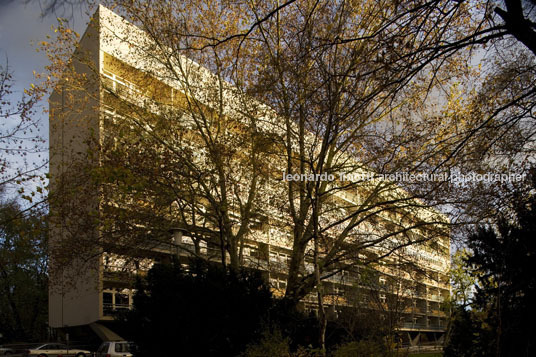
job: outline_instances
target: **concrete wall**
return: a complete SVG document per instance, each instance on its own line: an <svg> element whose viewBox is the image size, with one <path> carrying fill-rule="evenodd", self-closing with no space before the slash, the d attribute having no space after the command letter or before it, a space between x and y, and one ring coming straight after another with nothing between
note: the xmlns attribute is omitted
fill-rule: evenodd
<svg viewBox="0 0 536 357"><path fill-rule="evenodd" d="M77 326L90 323L100 319L102 312L100 257L97 245L90 247L98 237L98 229L90 217L98 217L99 204L97 192L93 192L86 179L89 169L98 163L98 152L96 148L100 134L99 104L100 100L99 68L100 64L98 15L96 16L84 34L72 58L73 70L65 70L63 77L49 99L50 117L50 195L51 199L50 252L49 323L51 327Z"/></svg>

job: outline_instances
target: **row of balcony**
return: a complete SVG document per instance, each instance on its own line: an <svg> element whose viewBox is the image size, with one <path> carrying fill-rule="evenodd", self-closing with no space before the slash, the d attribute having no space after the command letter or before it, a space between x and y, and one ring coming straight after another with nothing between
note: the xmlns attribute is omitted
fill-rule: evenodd
<svg viewBox="0 0 536 357"><path fill-rule="evenodd" d="M401 324L400 329L421 330L443 331L446 329L446 326L442 326L441 324L437 324L417 323L406 322Z"/></svg>
<svg viewBox="0 0 536 357"><path fill-rule="evenodd" d="M106 316L111 316L120 311L123 311L132 309L132 305L130 304L122 304L104 303L103 306L103 315Z"/></svg>
<svg viewBox="0 0 536 357"><path fill-rule="evenodd" d="M404 308L404 313L411 314L429 315L434 316L446 316L445 312L441 311L441 310L428 307L429 308L423 307L409 307L405 309Z"/></svg>

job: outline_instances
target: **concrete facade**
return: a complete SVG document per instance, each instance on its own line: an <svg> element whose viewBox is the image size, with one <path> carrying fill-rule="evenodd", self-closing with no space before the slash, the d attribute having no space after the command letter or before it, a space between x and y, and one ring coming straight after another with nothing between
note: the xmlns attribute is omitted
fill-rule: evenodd
<svg viewBox="0 0 536 357"><path fill-rule="evenodd" d="M99 159L84 157L95 143L101 142L109 134L103 123L104 117L118 115L106 100L104 87L119 92L122 99L134 103L148 103L139 99L141 92L134 82L136 75L128 78L126 72L132 73L137 71L152 72L164 71L157 62L151 63L139 58L123 36L128 36L131 42L144 46L147 40L141 31L101 5L80 42L80 46L74 57L75 72L94 78L86 82L87 86L79 91L65 90L61 81L50 98L50 170L51 192L61 198L68 174L74 170L70 164L80 159L92 161L97 168ZM450 266L450 244L448 236L433 238L433 245L410 246L399 250L401 256L385 258L371 268L363 268L359 271L340 271L325 280L326 303L335 314L340 313L352 303L344 292L356 288L364 295L376 296L378 301L363 300L361 305L372 310L382 306L389 311L388 301L394 297L405 302L400 312L399 330L413 344L426 335L429 340L439 339L446 328L446 315L440 304L450 296L448 273ZM114 311L132 307L133 287L121 278L127 263L132 274L142 274L150 268L152 261L149 255L137 258L135 264L117 254L97 250L90 258L79 262L75 259L51 276L49 326L56 328L85 325L113 319ZM251 235L245 253L247 263L265 271L276 295L281 295L285 288L285 272L291 248L286 232L267 225ZM52 205L51 211L56 218L51 228L51 248L61 252L74 226L85 226L72 221L62 221L59 207ZM174 245L184 247L180 255L186 257L192 242L184 232L175 232L175 237L170 236L170 246L153 249L154 256L175 254ZM83 207L80 217L100 211L99 193L95 192L92 200L72 207ZM180 86L172 80L159 79L161 91L170 91L169 98L179 98ZM337 192L333 199L338 202L355 204L360 198L353 194ZM77 233L81 240L99 239L99 226ZM375 229L388 229L390 222L398 221L399 217L386 215L380 218L382 228L368 227L371 231ZM203 80L210 81L210 72L185 58L184 61L201 73ZM365 253L368 257L381 255L390 248L386 245L372 248ZM441 214L431 209L424 208L417 214L425 217L433 215L446 222ZM312 295L303 300L304 307L314 310L316 297ZM412 263L413 268L402 268L396 264L396 259L404 259ZM212 253L209 246L204 246L201 251L208 256ZM52 261L60 255L50 253ZM368 275L367 283L363 283L363 275ZM309 261L304 269L312 269ZM70 202L61 202L68 208ZM427 234L423 231L414 234ZM231 103L228 110L232 111Z"/></svg>

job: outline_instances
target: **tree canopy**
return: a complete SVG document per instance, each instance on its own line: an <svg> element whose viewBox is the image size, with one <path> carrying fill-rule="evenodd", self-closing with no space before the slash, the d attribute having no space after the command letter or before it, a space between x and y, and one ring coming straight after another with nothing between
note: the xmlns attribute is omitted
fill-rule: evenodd
<svg viewBox="0 0 536 357"><path fill-rule="evenodd" d="M9 341L40 340L46 337L47 333L48 280L47 271L47 242L48 233L46 221L44 215L38 211L31 215L21 213L21 209L17 203L2 201L0 206L0 318L3 322L0 331L5 339Z"/></svg>
<svg viewBox="0 0 536 357"><path fill-rule="evenodd" d="M214 1L150 2L133 0L108 2L112 8L137 27L119 26L106 41L129 44L103 55L106 73L87 60L80 45L73 57L70 45L76 46L80 38L62 25L58 42L44 46L51 56L51 86L60 82L68 95L85 89L83 82L102 80L102 124L109 135L97 136L81 160L73 174L71 183L87 185L81 190L64 190L59 196L64 204L69 192L85 205L84 194L103 193L98 212L89 215L67 203L61 214L82 215L73 220L100 226L98 245L127 247L154 246L170 240L169 229L179 228L190 232L195 255L206 247L234 270L247 263L248 243L262 237L281 237L290 248L285 298L295 303L317 288L321 295L323 280L358 266L394 256L403 259L406 246L445 250L452 228L488 218L498 211L501 201L496 200L516 183L487 182L454 183L447 179L403 181L381 180L376 176L403 173L418 175L500 172L524 173L533 148L534 52L512 21L533 31L530 4L520 9L520 1L507 1L505 10L490 1L338 1L238 2ZM333 174L334 180L282 180L283 175L314 176ZM374 179L338 179L340 174L373 173ZM82 75L76 70L81 62L94 72ZM80 113L81 105L71 100L69 110ZM81 246L80 235L73 233L73 247ZM442 208L450 212L450 222L439 212ZM264 255L259 248L255 258Z"/></svg>
<svg viewBox="0 0 536 357"><path fill-rule="evenodd" d="M467 238L469 254L465 258L465 269L476 281L476 290L470 305L471 311L464 305L457 307L454 316L453 334L446 351L448 356L528 356L534 354L534 330L531 328L536 311L533 302L535 298L536 286L535 278L532 272L536 265L534 235L535 235L536 199L533 194L526 196L520 192L515 192L512 200L508 202L509 210L504 211L493 225L482 225Z"/></svg>

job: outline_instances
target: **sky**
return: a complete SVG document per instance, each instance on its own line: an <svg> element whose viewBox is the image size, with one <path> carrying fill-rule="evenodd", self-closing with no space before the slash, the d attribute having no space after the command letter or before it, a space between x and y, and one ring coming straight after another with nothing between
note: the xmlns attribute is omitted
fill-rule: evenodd
<svg viewBox="0 0 536 357"><path fill-rule="evenodd" d="M53 35L52 26L57 24L56 14L51 14L45 17L41 16L42 11L39 0L31 0L27 4L25 0L0 0L0 50L2 63L5 63L7 55L10 67L13 72L18 87L22 87L31 83L33 79L33 70L41 71L46 63L46 56L42 53L37 53L33 44L45 40L47 34ZM87 16L79 11L73 11L70 22L78 32L83 32L87 20ZM61 12L58 16L70 15L70 13Z"/></svg>
<svg viewBox="0 0 536 357"><path fill-rule="evenodd" d="M46 39L46 35L55 35L51 27L57 25L57 16L68 16L70 25L79 33L83 33L89 17L84 13L84 9L76 9L79 11L62 11L42 17L41 3L37 0L0 0L0 63L4 68L7 62L13 77L14 92L10 99L14 103L20 98L26 88L35 81L33 71L42 72L47 62L45 54L41 52L36 52L37 44ZM43 110L48 107L46 96L40 104L36 119L39 120L40 134L45 141L43 145L44 149L39 159L36 154L33 160L37 161L48 158L48 116ZM11 166L22 165L21 161L14 157L11 161Z"/></svg>
<svg viewBox="0 0 536 357"><path fill-rule="evenodd" d="M7 1L0 0L0 45L1 61L4 66L7 59L18 86L30 85L33 76L31 71L43 68L46 60L43 54L36 53L34 47L30 44L44 39L46 34L50 33L50 26L57 21L51 16L41 19L40 14L40 9L37 3L30 3L26 6L22 0Z"/></svg>

